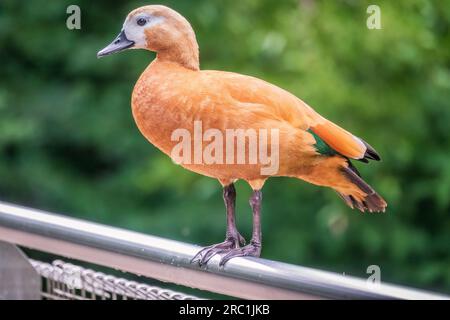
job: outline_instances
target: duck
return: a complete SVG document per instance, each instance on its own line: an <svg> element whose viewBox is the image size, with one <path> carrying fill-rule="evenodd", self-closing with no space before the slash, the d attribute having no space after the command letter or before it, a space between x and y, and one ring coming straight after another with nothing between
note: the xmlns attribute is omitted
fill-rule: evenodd
<svg viewBox="0 0 450 320"><path fill-rule="evenodd" d="M200 69L199 48L194 30L188 20L171 8L160 5L148 5L133 10L128 14L118 35L111 43L97 53L99 58L129 49L142 49L155 52L156 56L139 77L132 92L131 105L133 117L139 130L145 138L179 165L190 171L218 180L222 187L226 216L226 233L224 241L201 249L192 259L192 263L204 266L216 255L220 256L219 265L224 266L226 262L235 257L260 257L262 245L261 220L262 188L269 177L290 177L333 189L351 209L355 208L362 212L385 212L387 203L361 176L351 160L367 163L371 160L379 161L380 157L376 150L365 141L322 116L298 97L275 85L251 76L231 72ZM235 211L236 195L235 183L239 180L246 181L252 189L249 201L253 217L251 241L247 244L237 228Z"/></svg>

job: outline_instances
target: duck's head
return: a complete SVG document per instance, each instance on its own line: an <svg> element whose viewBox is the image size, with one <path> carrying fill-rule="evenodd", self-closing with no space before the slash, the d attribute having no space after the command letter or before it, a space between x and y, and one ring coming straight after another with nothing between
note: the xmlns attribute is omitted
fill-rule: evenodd
<svg viewBox="0 0 450 320"><path fill-rule="evenodd" d="M112 43L97 53L97 57L101 57L122 51L128 49L145 49L157 52L159 57L169 59L195 69L198 64L198 47L193 29L187 20L177 12L167 7L159 5L150 5L136 9L129 13L124 22L123 27L119 34Z"/></svg>

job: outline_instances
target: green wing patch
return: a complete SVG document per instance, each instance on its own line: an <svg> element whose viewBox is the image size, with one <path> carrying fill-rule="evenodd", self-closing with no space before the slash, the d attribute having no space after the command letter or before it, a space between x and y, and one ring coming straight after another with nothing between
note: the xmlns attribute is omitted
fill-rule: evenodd
<svg viewBox="0 0 450 320"><path fill-rule="evenodd" d="M316 134L310 129L306 130L311 134L312 134L316 142L314 145L315 148L318 153L324 155L332 156L338 154L334 149L333 149L323 140Z"/></svg>

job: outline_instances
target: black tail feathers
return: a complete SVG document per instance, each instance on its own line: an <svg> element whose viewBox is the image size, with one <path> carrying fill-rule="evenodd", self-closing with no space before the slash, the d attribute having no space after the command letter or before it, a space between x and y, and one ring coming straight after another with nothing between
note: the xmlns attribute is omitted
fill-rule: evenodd
<svg viewBox="0 0 450 320"><path fill-rule="evenodd" d="M356 208L362 212L368 211L371 212L384 212L387 205L385 201L381 196L376 193L374 189L365 182L361 177L357 169L348 161L348 167L342 169L343 174L348 180L354 184L362 191L367 194L364 199L360 201L352 195L346 195L338 192L339 196L343 199L346 204L352 208Z"/></svg>

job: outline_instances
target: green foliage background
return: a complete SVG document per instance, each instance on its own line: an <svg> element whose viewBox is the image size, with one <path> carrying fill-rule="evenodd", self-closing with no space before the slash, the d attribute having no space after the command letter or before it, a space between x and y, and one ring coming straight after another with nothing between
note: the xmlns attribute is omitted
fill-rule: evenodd
<svg viewBox="0 0 450 320"><path fill-rule="evenodd" d="M365 277L367 265L378 264L381 268L381 280L450 293L450 129L450 40L449 31L450 9L448 1L316 1L312 0L160 1L183 14L193 24L201 49L202 69L220 69L253 75L274 83L298 95L323 115L370 142L382 155L383 163L357 164L363 175L389 202L387 214L363 215L346 207L334 192L291 179L274 178L265 185L263 208L263 257ZM95 53L110 42L119 31L126 13L148 1L30 1L0 0L0 199L187 242L205 245L224 239L225 218L220 185L214 180L191 173L175 165L140 135L130 113L130 96L135 80L155 55L139 49L98 60ZM238 186L238 226L248 239L251 232L251 216L247 201L251 189L241 181ZM71 31L66 28L66 7L77 3L82 9L82 29ZM366 9L369 4L379 4L382 14L382 30L368 30Z"/></svg>

